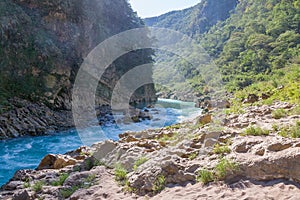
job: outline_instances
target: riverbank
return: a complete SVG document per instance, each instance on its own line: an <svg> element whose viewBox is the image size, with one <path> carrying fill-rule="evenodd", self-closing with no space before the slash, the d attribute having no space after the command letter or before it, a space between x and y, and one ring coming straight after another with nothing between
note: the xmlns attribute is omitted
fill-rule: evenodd
<svg viewBox="0 0 300 200"><path fill-rule="evenodd" d="M25 136L35 136L44 135L48 133L60 131L67 130L75 126L72 119L72 115L71 111L65 110L55 110L51 109L47 106L41 103L33 103L26 100L14 99L10 101L10 110L0 115L0 140Z"/></svg>
<svg viewBox="0 0 300 200"><path fill-rule="evenodd" d="M0 149L3 149L0 153L0 185L6 183L14 174L16 170L25 169L35 169L42 158L48 154L62 154L68 151L78 148L83 145L91 145L97 142L110 139L115 141L119 140L119 134L125 131L140 131L152 128L159 128L177 123L187 119L193 115L199 114L201 110L194 107L194 103L190 102L184 102L172 100L161 99L157 102L157 106L152 108L142 109L142 107L138 110L134 109L134 113L145 114L152 117L151 120L139 118L139 123L128 122L125 123L124 119L127 119L123 113L115 113L111 116L111 110L106 107L102 106L101 107L102 112L99 112L100 117L98 122L106 125L99 126L97 122L92 123L89 127L84 128L80 130L80 134L74 129L69 129L65 131L55 132L47 135L35 136L25 136L7 140L0 141ZM139 110L145 110L142 112Z"/></svg>
<svg viewBox="0 0 300 200"><path fill-rule="evenodd" d="M54 133L67 131L75 127L71 110L63 110L53 109L42 103L33 103L29 101L16 98L11 100L10 101L10 109L5 112L0 114L0 141L13 138L17 138L27 136L40 136L52 134ZM102 105L95 108L97 115L98 121L97 125L104 125L116 123L113 114L112 109L107 105ZM122 123L126 118L129 123L133 122L137 123L141 120L150 119L152 115L150 115L142 109L131 107L130 110L126 111L125 115L122 119Z"/></svg>
<svg viewBox="0 0 300 200"><path fill-rule="evenodd" d="M294 114L295 106L287 103L277 102L269 106L252 106L245 108L242 114L227 114L221 126L216 128L214 121L216 116L212 114L206 114L188 122L159 129L139 132L127 132L120 135L120 140L116 142L109 140L95 144L90 148L84 147L64 155L48 155L41 162L37 170L19 170L10 181L2 187L0 194L2 199L32 199L36 198L49 199L112 199L160 199L205 199L209 198L218 199L243 198L264 199L268 198L279 199L296 199L300 194L299 184L300 180L300 141L299 137L300 115Z"/></svg>

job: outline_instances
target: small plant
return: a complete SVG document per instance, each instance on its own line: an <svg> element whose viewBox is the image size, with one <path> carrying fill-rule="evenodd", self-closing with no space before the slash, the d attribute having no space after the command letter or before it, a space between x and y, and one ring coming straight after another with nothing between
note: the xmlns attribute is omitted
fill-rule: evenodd
<svg viewBox="0 0 300 200"><path fill-rule="evenodd" d="M84 181L84 183L80 186L83 188L87 188L91 187L94 183L96 178L96 175L94 174L92 174L88 176Z"/></svg>
<svg viewBox="0 0 300 200"><path fill-rule="evenodd" d="M228 145L221 146L221 145L217 143L214 147L213 152L215 154L220 154L222 155L227 154L231 152L231 150L228 146Z"/></svg>
<svg viewBox="0 0 300 200"><path fill-rule="evenodd" d="M91 183L96 179L96 175L94 174L90 175L85 179L85 182Z"/></svg>
<svg viewBox="0 0 300 200"><path fill-rule="evenodd" d="M272 111L272 117L275 119L280 119L287 116L287 112L283 109L279 109Z"/></svg>
<svg viewBox="0 0 300 200"><path fill-rule="evenodd" d="M176 124L169 126L165 127L166 130L175 129L180 129L182 125L180 124Z"/></svg>
<svg viewBox="0 0 300 200"><path fill-rule="evenodd" d="M80 189L80 186L72 186L71 188L63 189L60 190L60 195L61 193L62 197L66 199L67 198L68 198L75 192L79 189Z"/></svg>
<svg viewBox="0 0 300 200"><path fill-rule="evenodd" d="M106 163L102 161L98 160L97 159L94 163L94 166L103 166L107 167Z"/></svg>
<svg viewBox="0 0 300 200"><path fill-rule="evenodd" d="M161 176L158 176L153 185L152 191L153 189L154 193L158 193L162 191L165 187L165 177L163 175L159 175Z"/></svg>
<svg viewBox="0 0 300 200"><path fill-rule="evenodd" d="M195 152L191 154L190 154L188 158L191 160L194 160L196 157L197 159L197 157L199 154L199 152Z"/></svg>
<svg viewBox="0 0 300 200"><path fill-rule="evenodd" d="M73 172L80 172L81 171L81 167L78 165L77 165L73 167Z"/></svg>
<svg viewBox="0 0 300 200"><path fill-rule="evenodd" d="M80 152L80 156L86 156L90 157L94 155L93 154L92 152Z"/></svg>
<svg viewBox="0 0 300 200"><path fill-rule="evenodd" d="M221 159L219 163L216 165L215 170L215 174L217 179L220 180L224 179L228 173L229 172L233 172L237 170L239 169L237 168L239 168L237 163L231 161L223 158L224 159Z"/></svg>
<svg viewBox="0 0 300 200"><path fill-rule="evenodd" d="M298 120L294 126L292 126L282 127L278 133L278 135L282 136L283 137L299 138L300 138L300 123Z"/></svg>
<svg viewBox="0 0 300 200"><path fill-rule="evenodd" d="M137 171L138 167L143 164L147 162L148 160L148 158L142 157L140 158L139 159L135 161L133 168L134 171Z"/></svg>
<svg viewBox="0 0 300 200"><path fill-rule="evenodd" d="M52 186L62 186L67 178L69 177L69 174L65 173L64 173L60 175L58 180L51 183Z"/></svg>
<svg viewBox="0 0 300 200"><path fill-rule="evenodd" d="M297 121L295 126L291 127L290 132L291 130L291 137L294 138L300 138L300 122L298 121Z"/></svg>
<svg viewBox="0 0 300 200"><path fill-rule="evenodd" d="M267 130L265 130L260 127L258 127L250 126L250 127L246 129L244 135L248 135L257 136L269 135L269 131Z"/></svg>
<svg viewBox="0 0 300 200"><path fill-rule="evenodd" d="M277 132L278 130L279 132L279 126L277 124L273 124L272 127L273 131Z"/></svg>
<svg viewBox="0 0 300 200"><path fill-rule="evenodd" d="M25 189L26 188L30 188L31 186L29 178L28 180L27 178L23 185Z"/></svg>
<svg viewBox="0 0 300 200"><path fill-rule="evenodd" d="M279 130L278 135L280 135L282 137L289 137L289 128L287 127L283 127Z"/></svg>
<svg viewBox="0 0 300 200"><path fill-rule="evenodd" d="M39 192L43 189L44 183L43 181L37 181L39 182L35 182L33 186L32 187L32 188L35 192Z"/></svg>
<svg viewBox="0 0 300 200"><path fill-rule="evenodd" d="M130 192L130 193L135 191L135 189L130 186L130 182L127 180L126 179L123 190L125 192Z"/></svg>
<svg viewBox="0 0 300 200"><path fill-rule="evenodd" d="M163 137L159 138L160 143L161 142L165 142L174 141L178 139L178 133L176 132L174 132L173 135L169 136L170 135L163 135Z"/></svg>
<svg viewBox="0 0 300 200"><path fill-rule="evenodd" d="M94 160L93 162L92 158L88 158L85 160L85 164L88 170L91 170L94 166Z"/></svg>
<svg viewBox="0 0 300 200"><path fill-rule="evenodd" d="M124 185L126 180L127 180L127 176L128 172L121 164L119 164L117 165L116 166L114 171L115 175L115 180L119 182L122 185Z"/></svg>
<svg viewBox="0 0 300 200"><path fill-rule="evenodd" d="M206 169L203 169L199 171L198 174L196 181L197 179L197 182L201 182L205 184L206 184L213 181L214 180L214 176L213 172L210 171Z"/></svg>
<svg viewBox="0 0 300 200"><path fill-rule="evenodd" d="M245 112L245 111L241 102L239 102L235 101L234 103L233 101L230 108L225 110L225 114L227 115L234 114L244 114Z"/></svg>
<svg viewBox="0 0 300 200"><path fill-rule="evenodd" d="M300 105L299 105L295 107L289 112L289 115L300 115Z"/></svg>

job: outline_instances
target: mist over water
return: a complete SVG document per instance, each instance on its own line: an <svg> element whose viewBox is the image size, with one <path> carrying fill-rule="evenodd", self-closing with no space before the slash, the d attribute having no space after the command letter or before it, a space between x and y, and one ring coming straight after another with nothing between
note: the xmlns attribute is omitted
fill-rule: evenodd
<svg viewBox="0 0 300 200"><path fill-rule="evenodd" d="M72 128L72 130L61 132L54 134L45 136L33 137L26 137L8 140L4 141L0 141L0 185L5 184L14 174L16 170L23 169L35 169L43 157L48 154L63 154L84 145L78 135L76 130ZM155 107L148 110L153 116L153 120L145 120L139 123L123 124L109 124L102 127L100 131L98 126L92 126L84 129L85 137L85 145L91 145L94 143L108 139L118 140L118 135L126 131L139 131L154 128L159 128L181 122L194 116L199 114L201 110L194 107L194 103L190 102L184 102L175 100L159 99ZM120 114L114 116L116 119L124 116Z"/></svg>

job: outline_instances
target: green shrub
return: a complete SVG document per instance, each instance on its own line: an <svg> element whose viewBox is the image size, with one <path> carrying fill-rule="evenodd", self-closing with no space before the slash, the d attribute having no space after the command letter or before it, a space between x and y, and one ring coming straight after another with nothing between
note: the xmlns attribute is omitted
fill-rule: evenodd
<svg viewBox="0 0 300 200"><path fill-rule="evenodd" d="M95 180L96 179L96 175L94 174L92 174L88 176L85 180L85 188L87 188L93 185L93 183Z"/></svg>
<svg viewBox="0 0 300 200"><path fill-rule="evenodd" d="M115 180L119 182L122 185L124 185L125 181L127 180L127 176L128 172L121 164L117 164L114 171L115 176Z"/></svg>
<svg viewBox="0 0 300 200"><path fill-rule="evenodd" d="M33 186L32 187L32 188L35 192L39 192L43 189L44 183L43 181L37 181L39 182L35 182Z"/></svg>
<svg viewBox="0 0 300 200"><path fill-rule="evenodd" d="M158 176L153 185L152 191L153 189L154 193L158 193L162 191L165 187L165 177L163 175L159 175L161 176Z"/></svg>
<svg viewBox="0 0 300 200"><path fill-rule="evenodd" d="M199 152L194 152L190 154L188 158L191 160L194 160L196 157L197 159L197 157L199 154Z"/></svg>
<svg viewBox="0 0 300 200"><path fill-rule="evenodd" d="M278 130L279 132L279 126L277 124L273 124L272 127L273 131L277 132Z"/></svg>
<svg viewBox="0 0 300 200"><path fill-rule="evenodd" d="M287 127L282 127L278 133L278 135L282 136L283 137L289 137L289 128Z"/></svg>
<svg viewBox="0 0 300 200"><path fill-rule="evenodd" d="M296 125L291 127L291 130L290 128L291 133L290 133L292 138L300 138L300 122L296 122Z"/></svg>
<svg viewBox="0 0 300 200"><path fill-rule="evenodd" d="M127 180L126 179L123 190L125 192L130 192L130 193L135 191L135 189L134 188L130 186L130 182Z"/></svg>
<svg viewBox="0 0 300 200"><path fill-rule="evenodd" d="M71 188L63 189L60 190L60 195L61 193L62 197L66 199L67 198L68 198L75 192L82 187L78 186L72 186Z"/></svg>
<svg viewBox="0 0 300 200"><path fill-rule="evenodd" d="M201 182L205 184L206 184L213 181L214 179L214 174L210 171L206 169L203 169L198 172L197 180L196 178L197 182Z"/></svg>
<svg viewBox="0 0 300 200"><path fill-rule="evenodd" d="M238 164L229 160L222 158L224 159L221 159L219 163L216 165L215 170L215 174L217 179L220 180L224 179L229 172L233 172L238 170L239 169Z"/></svg>
<svg viewBox="0 0 300 200"><path fill-rule="evenodd" d="M136 171L140 165L141 165L147 162L148 160L148 158L142 157L140 158L139 159L135 161L133 168L134 171Z"/></svg>
<svg viewBox="0 0 300 200"><path fill-rule="evenodd" d="M294 124L296 125L290 126L282 127L278 133L278 135L282 136L283 137L299 138L300 138L300 122L298 121Z"/></svg>
<svg viewBox="0 0 300 200"><path fill-rule="evenodd" d="M180 124L176 124L169 126L165 127L166 130L176 129L180 129L182 125Z"/></svg>
<svg viewBox="0 0 300 200"><path fill-rule="evenodd" d="M213 152L215 154L220 154L222 155L227 154L231 152L231 150L228 146L228 145L221 146L220 144L216 144L214 147Z"/></svg>
<svg viewBox="0 0 300 200"><path fill-rule="evenodd" d="M300 115L300 105L297 105L296 107L292 109L289 113L289 115Z"/></svg>
<svg viewBox="0 0 300 200"><path fill-rule="evenodd" d="M272 111L272 117L275 119L280 119L287 116L287 112L283 109L279 109Z"/></svg>
<svg viewBox="0 0 300 200"><path fill-rule="evenodd" d="M24 185L23 183L24 188L30 188L31 187L30 180L28 178L24 183Z"/></svg>
<svg viewBox="0 0 300 200"><path fill-rule="evenodd" d="M164 134L163 137L159 138L159 141L163 142L167 142L174 141L178 139L178 134L179 136L178 132L174 132L171 136Z"/></svg>
<svg viewBox="0 0 300 200"><path fill-rule="evenodd" d="M245 130L244 135L248 135L257 136L269 135L269 131L267 130L265 130L260 127L257 127L251 126Z"/></svg>
<svg viewBox="0 0 300 200"><path fill-rule="evenodd" d="M73 172L80 172L81 171L81 167L79 165L75 165L73 168Z"/></svg>
<svg viewBox="0 0 300 200"><path fill-rule="evenodd" d="M69 177L69 174L65 173L64 173L60 175L57 181L52 182L51 185L54 186L62 186L67 178Z"/></svg>

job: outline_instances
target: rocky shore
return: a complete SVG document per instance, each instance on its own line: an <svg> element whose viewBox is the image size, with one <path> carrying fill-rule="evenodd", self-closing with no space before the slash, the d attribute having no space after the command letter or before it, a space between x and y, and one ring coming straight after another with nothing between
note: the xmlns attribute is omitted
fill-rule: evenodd
<svg viewBox="0 0 300 200"><path fill-rule="evenodd" d="M65 110L55 110L51 109L43 103L32 103L25 100L15 99L11 101L11 106L12 108L8 111L0 115L0 140L19 137L27 135L31 136L35 136L42 135L52 132L64 130L74 127L71 111Z"/></svg>
<svg viewBox="0 0 300 200"><path fill-rule="evenodd" d="M6 184L1 187L0 198L5 200L58 199L68 199L73 200L88 199L222 199L297 199L300 195L300 115L292 113L296 106L286 103L278 102L268 106L250 106L245 108L242 114L227 114L220 127L216 127L214 122L216 119L213 113L206 114L188 122L156 130L150 130L139 132L128 132L121 134L118 142L106 141L95 144L91 147L83 147L63 155L47 155L41 162L36 170L21 170L15 173L14 177ZM287 114L278 116L279 111Z"/></svg>
<svg viewBox="0 0 300 200"><path fill-rule="evenodd" d="M19 137L26 136L33 136L46 135L50 133L57 132L74 128L74 124L71 110L58 110L49 108L48 106L42 103L34 103L16 98L10 101L12 108L8 111L4 113L0 114L0 140ZM125 123L139 122L146 119L151 119L152 117L148 109L139 109L134 107L130 107L129 111L124 111L124 118L122 122ZM103 125L111 123L116 123L110 105L103 105L95 108L98 117L99 125Z"/></svg>

